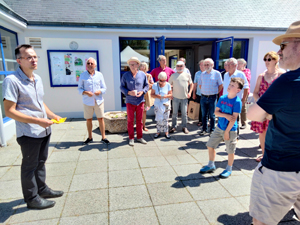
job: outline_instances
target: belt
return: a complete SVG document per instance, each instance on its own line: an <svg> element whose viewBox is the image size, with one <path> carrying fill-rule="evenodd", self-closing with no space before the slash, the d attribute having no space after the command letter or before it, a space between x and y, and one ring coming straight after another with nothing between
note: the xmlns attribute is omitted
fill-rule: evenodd
<svg viewBox="0 0 300 225"><path fill-rule="evenodd" d="M218 94L210 95L206 95L202 94L200 95L208 98L210 97L214 97Z"/></svg>

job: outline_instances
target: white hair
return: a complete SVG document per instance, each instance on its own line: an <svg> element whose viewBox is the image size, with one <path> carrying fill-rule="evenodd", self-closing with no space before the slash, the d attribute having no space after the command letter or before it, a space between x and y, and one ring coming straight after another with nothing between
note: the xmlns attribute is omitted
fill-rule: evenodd
<svg viewBox="0 0 300 225"><path fill-rule="evenodd" d="M95 65L97 65L97 64L96 60L92 57L89 57L87 61L86 60L86 64L89 60L93 60Z"/></svg>
<svg viewBox="0 0 300 225"><path fill-rule="evenodd" d="M158 79L161 79L166 80L167 78L167 74L164 72L160 72L158 76Z"/></svg>
<svg viewBox="0 0 300 225"><path fill-rule="evenodd" d="M203 61L205 62L209 62L210 64L214 65L214 61L210 58L207 58Z"/></svg>
<svg viewBox="0 0 300 225"><path fill-rule="evenodd" d="M235 65L237 65L237 60L235 58L231 58L227 60L228 63L232 63L231 62Z"/></svg>
<svg viewBox="0 0 300 225"><path fill-rule="evenodd" d="M247 63L245 60L246 59L240 58L236 60L238 61L236 62L240 62L243 63L246 67Z"/></svg>
<svg viewBox="0 0 300 225"><path fill-rule="evenodd" d="M157 61L161 61L162 58L166 58L165 59L167 58L163 55L159 55L157 59Z"/></svg>

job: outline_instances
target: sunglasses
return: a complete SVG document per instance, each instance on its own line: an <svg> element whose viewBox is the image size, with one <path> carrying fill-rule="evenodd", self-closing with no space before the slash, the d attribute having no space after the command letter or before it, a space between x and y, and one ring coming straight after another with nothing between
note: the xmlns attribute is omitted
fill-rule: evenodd
<svg viewBox="0 0 300 225"><path fill-rule="evenodd" d="M94 65L94 63L89 63L88 61L87 65Z"/></svg>
<svg viewBox="0 0 300 225"><path fill-rule="evenodd" d="M294 41L289 41L291 42L285 41L287 42L282 42L280 45L280 49L282 52L288 43L300 42L296 40Z"/></svg>
<svg viewBox="0 0 300 225"><path fill-rule="evenodd" d="M270 61L274 60L270 58L267 59L265 58L262 60L270 62Z"/></svg>
<svg viewBox="0 0 300 225"><path fill-rule="evenodd" d="M183 67L183 65L176 65L176 67Z"/></svg>
<svg viewBox="0 0 300 225"><path fill-rule="evenodd" d="M159 82L163 82L162 83L166 82L166 80L159 80Z"/></svg>

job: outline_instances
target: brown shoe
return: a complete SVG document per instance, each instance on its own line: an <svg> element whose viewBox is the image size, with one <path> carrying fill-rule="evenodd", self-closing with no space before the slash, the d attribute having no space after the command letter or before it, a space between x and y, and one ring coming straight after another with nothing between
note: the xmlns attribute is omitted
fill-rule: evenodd
<svg viewBox="0 0 300 225"><path fill-rule="evenodd" d="M186 134L190 133L189 132L187 128L186 127L181 130Z"/></svg>
<svg viewBox="0 0 300 225"><path fill-rule="evenodd" d="M174 133L176 130L176 128L171 128L173 129L170 129L169 133Z"/></svg>

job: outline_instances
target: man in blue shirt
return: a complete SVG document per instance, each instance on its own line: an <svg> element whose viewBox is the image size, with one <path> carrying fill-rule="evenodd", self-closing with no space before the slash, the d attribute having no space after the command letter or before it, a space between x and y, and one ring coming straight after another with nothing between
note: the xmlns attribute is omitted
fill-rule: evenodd
<svg viewBox="0 0 300 225"><path fill-rule="evenodd" d="M136 113L136 123L137 141L143 144L148 144L143 138L142 128L143 126L142 118L144 107L144 94L148 92L149 87L146 75L144 72L138 70L140 62L137 57L131 57L127 62L131 70L124 74L121 79L121 84L120 88L122 92L126 97L127 117L127 126L129 137L129 145L132 146L134 145L134 113Z"/></svg>
<svg viewBox="0 0 300 225"><path fill-rule="evenodd" d="M266 119L271 119L266 135L265 148L265 152L262 160L255 169L252 180L250 199L250 214L255 225L268 224L278 224L293 205L297 217L300 218L300 120L300 103L299 105L300 94L300 20L290 25L285 34L277 37L272 41L277 45L280 45L280 50L277 52L280 58L279 63L280 67L289 71L276 79L268 89L253 106L251 106L247 114L249 120L262 121Z"/></svg>
<svg viewBox="0 0 300 225"><path fill-rule="evenodd" d="M219 93L223 86L222 84L222 80L221 75L219 71L213 69L214 63L213 59L208 58L204 60L204 65L205 71L201 74L198 85L201 90L201 101L202 119L203 127L201 133L200 131L200 135L204 135L207 130L207 116L209 113L210 121L210 129L209 134L214 131L215 127L215 113L214 115L216 105L216 101L218 93Z"/></svg>
<svg viewBox="0 0 300 225"><path fill-rule="evenodd" d="M199 82L200 77L202 73L203 72L205 71L204 66L204 60L200 60L198 64L199 64L199 66L200 70L195 73L194 82L193 98L196 102L200 104L201 98L201 90L198 84ZM202 125L202 113L201 108L200 106L199 115L199 121L197 125L200 126Z"/></svg>
<svg viewBox="0 0 300 225"><path fill-rule="evenodd" d="M102 73L95 70L97 64L94 58L91 57L87 60L86 65L87 71L83 72L80 76L78 87L78 92L82 95L84 110L84 117L86 121L88 133L88 139L82 144L87 144L93 141L92 134L92 121L94 112L96 114L100 129L102 137L102 143L110 144L105 135L105 125L103 117L104 117L104 102L103 95L106 91L106 85Z"/></svg>

